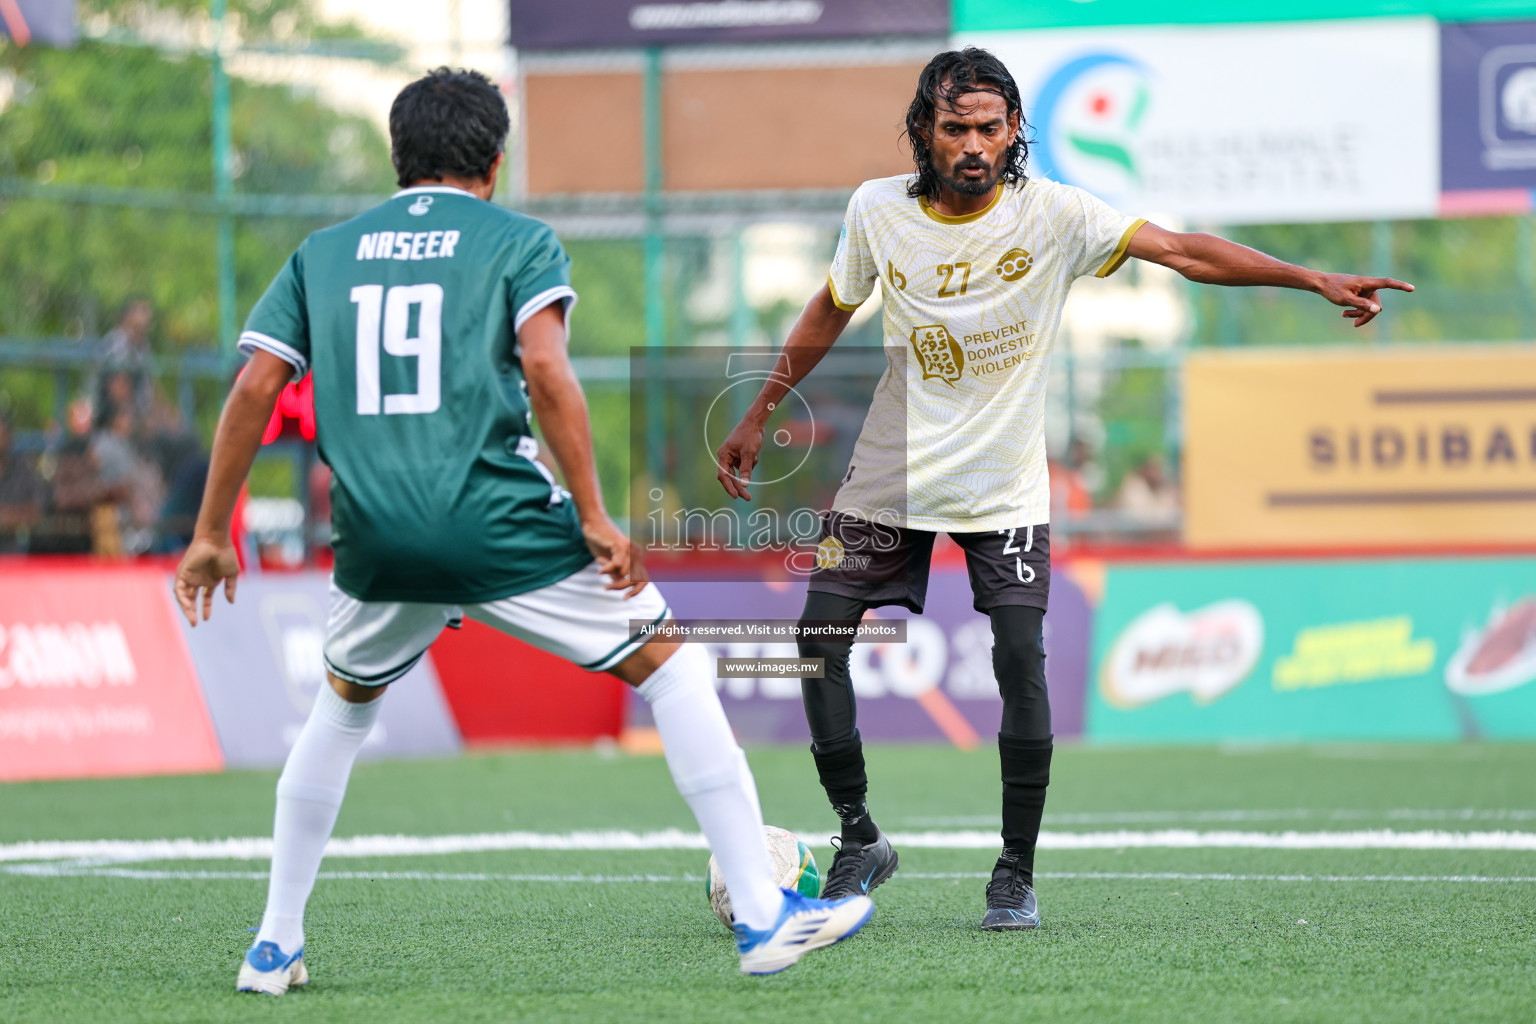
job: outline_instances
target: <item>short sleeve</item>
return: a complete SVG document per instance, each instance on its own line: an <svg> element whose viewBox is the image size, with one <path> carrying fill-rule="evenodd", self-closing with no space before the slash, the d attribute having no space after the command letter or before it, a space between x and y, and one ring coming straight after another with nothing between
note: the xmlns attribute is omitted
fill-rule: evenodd
<svg viewBox="0 0 1536 1024"><path fill-rule="evenodd" d="M310 343L308 315L303 276L303 247L293 254L254 307L238 340L239 351L249 356L259 349L269 352L294 366L294 381L302 379L309 371Z"/></svg>
<svg viewBox="0 0 1536 1024"><path fill-rule="evenodd" d="M872 294L879 272L865 233L863 210L864 189L860 188L851 199L845 217L837 248L828 277L828 283L833 301L841 310L850 311L858 308Z"/></svg>
<svg viewBox="0 0 1536 1024"><path fill-rule="evenodd" d="M1068 207L1073 219L1080 219L1079 252L1075 273L1077 277L1091 275L1102 278L1110 276L1125 262L1131 238L1146 221L1130 217L1121 213L1088 192L1073 188L1075 202Z"/></svg>
<svg viewBox="0 0 1536 1024"><path fill-rule="evenodd" d="M570 284L570 260L552 229L542 223L534 222L536 227L529 242L521 248L521 256L512 272L509 300L515 334L536 312L556 302L562 302L567 316L577 300L577 294Z"/></svg>

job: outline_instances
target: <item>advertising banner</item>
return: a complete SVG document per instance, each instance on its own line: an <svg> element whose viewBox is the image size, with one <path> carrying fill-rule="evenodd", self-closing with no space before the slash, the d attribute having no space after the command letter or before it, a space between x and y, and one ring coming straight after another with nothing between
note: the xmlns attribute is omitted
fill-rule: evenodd
<svg viewBox="0 0 1536 1024"><path fill-rule="evenodd" d="M1445 190L1516 189L1536 189L1536 21L1444 24L1440 26L1442 118L1442 185ZM1522 196L1525 210L1530 208L1530 196Z"/></svg>
<svg viewBox="0 0 1536 1024"><path fill-rule="evenodd" d="M1111 566L1098 610L1087 732L1092 739L1137 741L1458 739L1534 737L1536 728L1536 559L1448 559Z"/></svg>
<svg viewBox="0 0 1536 1024"><path fill-rule="evenodd" d="M1197 221L1230 224L1435 216L1439 203L1438 28L1432 17L1237 25L1059 29L1006 32L961 32L956 42L988 47L1006 62L1019 84L1026 119L1033 127L1030 172L1084 188L1127 213L1143 216L1173 215Z"/></svg>
<svg viewBox="0 0 1536 1024"><path fill-rule="evenodd" d="M75 0L0 0L0 37L8 37L19 45L42 44L63 47L72 45L75 37Z"/></svg>
<svg viewBox="0 0 1536 1024"><path fill-rule="evenodd" d="M606 47L864 37L919 36L941 37L950 31L949 0L684 0L680 2L648 2L633 0L566 0L560 3L511 3L509 20L511 45L527 50L576 49Z"/></svg>
<svg viewBox="0 0 1536 1024"><path fill-rule="evenodd" d="M876 609L875 616L906 619L906 643L855 643L849 668L857 702L859 731L866 740L948 740L963 748L995 743L1002 707L992 663L992 638L989 618L973 610L971 589L964 566L933 567L924 616L915 616L896 606ZM1067 737L1081 734L1089 636L1092 612L1082 589L1064 572L1053 573L1046 625L1047 676L1055 736ZM809 743L799 676L787 678L735 677L715 680L728 716L742 742ZM806 598L804 584L669 582L663 587L677 619L798 619ZM797 658L795 644L747 642L704 644L713 665L718 658ZM631 721L647 725L650 716L642 700L631 704Z"/></svg>
<svg viewBox="0 0 1536 1024"><path fill-rule="evenodd" d="M176 624L168 580L161 570L94 566L75 570L36 568L13 562L0 567L0 781L218 771L224 762L186 648Z"/></svg>
<svg viewBox="0 0 1536 1024"><path fill-rule="evenodd" d="M1282 3L1269 0L1050 0L954 0L955 31L1153 24L1248 23L1429 15L1449 21L1508 16L1515 10L1511 0L1286 0Z"/></svg>
<svg viewBox="0 0 1536 1024"><path fill-rule="evenodd" d="M179 625L194 659L225 760L230 767L274 767L282 764L309 714L319 687L326 684L323 650L328 604L328 578L322 573L244 575L233 606L216 597L212 617L195 628ZM460 749L459 736L442 695L430 659L424 659L403 678L391 684L377 722L362 748L361 757L396 757L453 754Z"/></svg>
<svg viewBox="0 0 1536 1024"><path fill-rule="evenodd" d="M446 698L466 744L570 744L617 738L623 730L628 686L609 673L586 671L566 660L477 622L465 621L461 630L445 630L433 647L430 655Z"/></svg>
<svg viewBox="0 0 1536 1024"><path fill-rule="evenodd" d="M1536 543L1536 346L1512 345L1380 350L1307 350L1197 353L1187 360L1184 373L1185 447L1184 459L1186 543L1195 548L1287 548L1487 545Z"/></svg>

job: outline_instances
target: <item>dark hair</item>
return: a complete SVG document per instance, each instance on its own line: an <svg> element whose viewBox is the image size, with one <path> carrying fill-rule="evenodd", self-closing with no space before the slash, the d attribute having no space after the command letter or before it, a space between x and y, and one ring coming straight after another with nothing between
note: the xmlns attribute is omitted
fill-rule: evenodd
<svg viewBox="0 0 1536 1024"><path fill-rule="evenodd" d="M940 107L955 108L958 100L966 93L989 92L1003 97L1009 114L1020 114L1019 130L1005 157L1001 178L1003 184L1011 186L1025 182L1028 147L1019 91L1006 66L991 51L968 46L964 50L943 52L933 57L920 74L917 92L907 112L904 131L912 150L917 174L907 189L912 198L926 197L931 201L939 199L940 180L932 160L931 135L936 114Z"/></svg>
<svg viewBox="0 0 1536 1024"><path fill-rule="evenodd" d="M394 100L390 113L391 154L399 183L403 188L424 180L442 179L446 176L475 179L488 178L497 155L503 150L509 129L509 117L503 96L490 79L478 71L440 67L406 86Z"/></svg>

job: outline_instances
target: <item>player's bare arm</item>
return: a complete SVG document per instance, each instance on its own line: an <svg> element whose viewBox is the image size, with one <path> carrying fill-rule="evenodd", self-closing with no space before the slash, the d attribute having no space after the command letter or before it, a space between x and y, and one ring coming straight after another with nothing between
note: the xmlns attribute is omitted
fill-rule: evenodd
<svg viewBox="0 0 1536 1024"><path fill-rule="evenodd" d="M531 316L518 332L522 366L534 415L542 427L545 442L559 466L578 513L586 543L598 561L600 570L612 578L607 589L626 590L626 598L638 594L648 580L638 553L606 512L595 468L587 403L568 356L565 315L562 303L552 303Z"/></svg>
<svg viewBox="0 0 1536 1024"><path fill-rule="evenodd" d="M177 570L174 588L178 602L191 627L210 617L214 593L222 581L227 601L233 602L239 565L229 530L234 506L256 455L279 394L292 377L294 367L270 353L258 350L236 380L221 414L213 442L207 481L194 535Z"/></svg>
<svg viewBox="0 0 1536 1024"><path fill-rule="evenodd" d="M1253 249L1211 234L1171 232L1148 222L1134 234L1126 251L1130 256L1169 267L1190 280L1199 283L1233 286L1277 286L1314 292L1335 305L1345 307L1342 317L1354 320L1356 328L1370 322L1383 310L1379 293L1383 288L1412 292L1415 286L1390 278L1325 273L1287 263Z"/></svg>
<svg viewBox="0 0 1536 1024"><path fill-rule="evenodd" d="M731 497L750 501L749 485L752 471L759 457L765 425L773 410L787 393L802 381L821 360L839 337L851 318L852 312L836 305L828 285L823 285L806 306L790 332L781 351L779 365L787 367L788 374L770 376L748 410L717 451L717 479Z"/></svg>

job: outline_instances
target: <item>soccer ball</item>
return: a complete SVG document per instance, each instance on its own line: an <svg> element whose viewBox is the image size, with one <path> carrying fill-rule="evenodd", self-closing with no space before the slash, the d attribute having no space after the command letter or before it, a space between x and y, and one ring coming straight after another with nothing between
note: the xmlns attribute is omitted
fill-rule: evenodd
<svg viewBox="0 0 1536 1024"><path fill-rule="evenodd" d="M814 898L819 896L821 888L821 875L810 849L791 832L774 826L764 826L764 836L769 852L775 884L782 888L795 890L803 895ZM707 865L706 882L708 899L715 916L728 928L732 928L733 916L730 900L716 860L712 855Z"/></svg>

